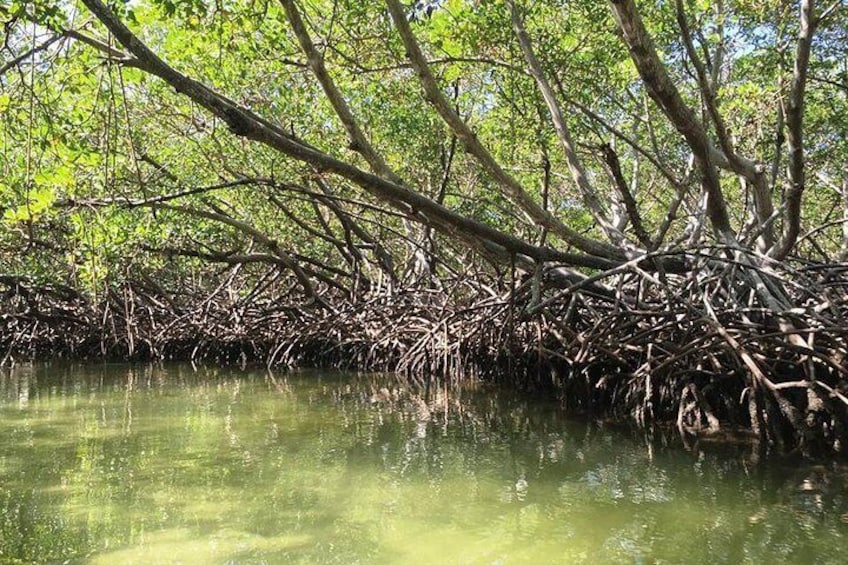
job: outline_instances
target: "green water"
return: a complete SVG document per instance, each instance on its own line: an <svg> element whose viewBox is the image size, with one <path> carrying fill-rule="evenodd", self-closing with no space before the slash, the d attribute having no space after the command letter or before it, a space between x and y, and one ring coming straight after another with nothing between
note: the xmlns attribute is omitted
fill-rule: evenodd
<svg viewBox="0 0 848 565"><path fill-rule="evenodd" d="M746 450L703 446L690 450L646 441L639 434L566 419L554 406L480 388L455 391L409 389L389 377L313 372L270 376L262 371L114 366L58 367L43 366L0 374L0 563L483 563L844 563L848 558L848 499L844 475L832 465L818 468L754 467Z"/></svg>

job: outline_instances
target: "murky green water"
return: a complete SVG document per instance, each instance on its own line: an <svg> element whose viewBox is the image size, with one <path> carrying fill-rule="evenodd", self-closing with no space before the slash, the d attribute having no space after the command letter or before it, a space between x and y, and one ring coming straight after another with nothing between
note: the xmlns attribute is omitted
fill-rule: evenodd
<svg viewBox="0 0 848 565"><path fill-rule="evenodd" d="M0 562L161 563L774 563L845 562L848 557L848 496L844 475L830 468L752 468L741 449L735 454L649 445L634 434L566 420L554 407L477 389L451 393L405 389L389 378L311 372L270 377L264 373L165 367L92 366L74 369L51 367L25 368L0 376Z"/></svg>

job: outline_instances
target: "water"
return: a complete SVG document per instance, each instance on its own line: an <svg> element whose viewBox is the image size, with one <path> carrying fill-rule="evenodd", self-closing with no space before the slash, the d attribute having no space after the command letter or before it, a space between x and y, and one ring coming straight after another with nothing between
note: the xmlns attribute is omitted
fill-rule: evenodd
<svg viewBox="0 0 848 565"><path fill-rule="evenodd" d="M42 366L0 375L0 563L481 563L844 563L848 520L847 479L836 467L754 467L746 450L703 446L690 451L644 440L640 434L567 419L553 406L479 388L456 391L406 389L390 377L314 372L270 376L260 371L116 366L59 367Z"/></svg>

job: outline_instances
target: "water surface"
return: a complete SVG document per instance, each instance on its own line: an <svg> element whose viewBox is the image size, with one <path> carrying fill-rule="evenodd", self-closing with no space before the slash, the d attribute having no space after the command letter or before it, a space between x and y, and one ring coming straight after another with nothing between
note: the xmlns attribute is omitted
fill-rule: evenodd
<svg viewBox="0 0 848 565"><path fill-rule="evenodd" d="M845 563L848 514L845 475L834 465L817 467L755 466L745 449L719 449L705 445L688 450L607 426L568 420L555 405L478 387L452 391L408 388L388 376L314 372L270 375L264 372L165 366L100 365L75 367L35 366L0 374L0 563L480 563Z"/></svg>

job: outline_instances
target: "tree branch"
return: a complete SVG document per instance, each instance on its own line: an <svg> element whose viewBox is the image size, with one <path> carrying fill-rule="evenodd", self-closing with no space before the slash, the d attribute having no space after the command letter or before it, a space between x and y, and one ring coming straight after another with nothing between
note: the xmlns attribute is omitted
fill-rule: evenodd
<svg viewBox="0 0 848 565"><path fill-rule="evenodd" d="M52 36L46 41L30 49L9 61L0 67L0 78L10 69L18 65L27 59L48 48L57 41L63 37L60 33Z"/></svg>
<svg viewBox="0 0 848 565"><path fill-rule="evenodd" d="M601 146L601 149L604 160L613 178L615 187L616 187L623 201L627 215L633 228L634 233L641 244L649 251L653 251L655 246L645 228L635 199L629 188L628 184L621 169L619 159L617 154L610 144L606 143Z"/></svg>
<svg viewBox="0 0 848 565"><path fill-rule="evenodd" d="M807 79L812 43L817 21L815 17L815 0L802 0L800 10L800 26L797 40L792 83L786 110L786 134L788 149L790 186L786 193L786 213L783 237L773 255L778 259L784 259L793 249L800 231L801 211L802 199L806 186L804 155L803 120Z"/></svg>
<svg viewBox="0 0 848 565"><path fill-rule="evenodd" d="M533 261L542 262L553 261L575 266L606 268L615 265L617 261L597 256L563 252L546 247L535 246L480 222L457 214L423 195L328 155L294 138L281 128L196 81L176 71L157 56L128 29L101 0L83 0L83 2L127 50L137 57L141 69L162 79L174 88L223 120L234 134L259 142L297 160L308 163L319 170L336 174L348 179L373 195L401 210L411 219L434 226L442 232L457 237L479 251L497 257L499 261L510 262L515 255L522 255Z"/></svg>
<svg viewBox="0 0 848 565"><path fill-rule="evenodd" d="M736 237L731 225L717 170L712 160L711 147L703 126L686 103L671 79L664 65L661 61L633 0L610 0L610 5L617 24L630 51L631 56L650 96L661 109L684 138L694 154L696 164L701 172L701 185L707 197L707 214L714 229L720 240L728 244L736 244Z"/></svg>
<svg viewBox="0 0 848 565"><path fill-rule="evenodd" d="M766 183L763 166L739 155L735 150L726 124L719 110L715 82L707 72L695 49L685 11L683 0L676 0L676 12L677 20L688 56L696 71L697 79L702 98L718 139L719 145L731 168L735 173L745 178L754 188L753 192L756 212L757 224L762 226L774 212L771 199ZM773 245L773 233L770 223L763 228L761 246L765 251ZM713 76L718 76L714 71Z"/></svg>
<svg viewBox="0 0 848 565"><path fill-rule="evenodd" d="M609 220L596 191L589 181L584 167L574 148L570 132L559 103L539 61L536 56L531 42L514 2L510 1L508 5L514 32L517 38L525 60L529 68L530 74L535 80L544 100L568 165L569 171L582 196L583 201L595 220L605 231L612 240L621 240L625 237Z"/></svg>
<svg viewBox="0 0 848 565"><path fill-rule="evenodd" d="M506 195L531 217L535 222L561 237L567 242L582 251L598 257L619 260L623 259L623 252L614 246L587 238L566 225L538 204L509 173L501 167L446 99L428 66L426 60L406 18L405 10L397 0L386 0L393 21L406 49L407 57L415 70L428 100L457 137L493 179L506 190Z"/></svg>

